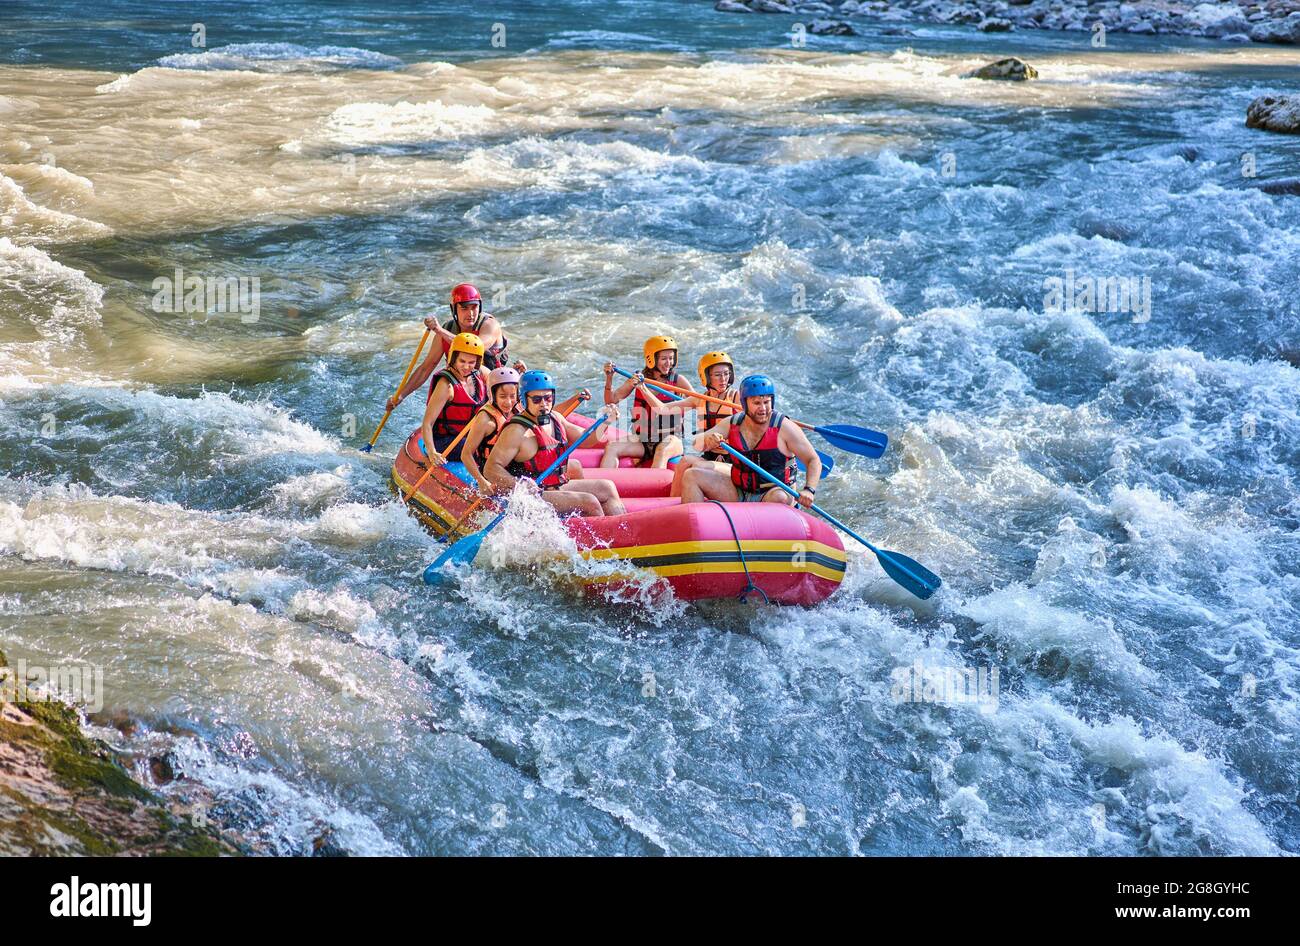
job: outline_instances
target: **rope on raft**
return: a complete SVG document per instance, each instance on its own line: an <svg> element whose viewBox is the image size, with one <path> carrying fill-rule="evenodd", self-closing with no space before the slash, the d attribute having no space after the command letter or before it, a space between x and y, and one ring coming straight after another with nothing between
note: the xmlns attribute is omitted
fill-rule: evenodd
<svg viewBox="0 0 1300 946"><path fill-rule="evenodd" d="M732 518L722 502L715 500L708 500L723 511L733 534L747 582L746 586L738 595L738 601L746 602L749 596L756 593L762 596L765 604L770 604L770 600L767 594L755 584L748 568L740 539Z"/></svg>

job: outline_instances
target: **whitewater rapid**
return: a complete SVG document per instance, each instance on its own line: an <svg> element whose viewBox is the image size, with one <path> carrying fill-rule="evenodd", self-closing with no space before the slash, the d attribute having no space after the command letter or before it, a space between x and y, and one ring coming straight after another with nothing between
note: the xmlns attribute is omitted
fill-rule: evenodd
<svg viewBox="0 0 1300 946"><path fill-rule="evenodd" d="M92 46L62 51L32 39L0 72L0 649L32 661L84 660L105 667L106 704L96 729L140 761L164 755L186 779L163 785L274 853L307 853L322 835L353 853L1275 854L1300 850L1298 726L1300 382L1300 221L1293 201L1255 186L1300 168L1300 144L1243 128L1244 104L1274 87L1286 51L1120 38L1104 52L1052 35L1017 38L1042 79L1021 85L962 80L996 41L952 31L793 50L753 16L706 41L677 4L644 3L644 21L590 25L587 5L556 4L549 32L498 54L439 53L370 24L334 23L328 41L306 41L262 10L263 38L193 50L142 29L130 57ZM910 598L854 547L843 588L820 608L769 610L723 602L688 608L648 586L633 601L592 606L547 556L566 554L562 532L536 508L508 521L482 566L439 597L417 579L438 548L386 493L387 462L417 418L416 397L396 414L370 457L358 452L449 285L477 281L522 356L574 387L597 386L607 357L631 365L650 330L674 334L689 361L716 347L779 378L783 408L804 420L859 422L890 433L890 452L875 463L840 455L819 500L872 541L915 557L944 577L945 591L925 604ZM259 317L154 311L152 282L180 268L199 275L260 277ZM896 672L924 668L998 670L996 706L896 701ZM1047 310L1045 280L1147 277L1151 312Z"/></svg>

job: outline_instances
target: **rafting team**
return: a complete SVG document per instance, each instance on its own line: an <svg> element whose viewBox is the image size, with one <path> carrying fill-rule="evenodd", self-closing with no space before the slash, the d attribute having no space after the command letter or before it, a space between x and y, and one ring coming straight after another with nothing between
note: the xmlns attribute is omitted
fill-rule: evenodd
<svg viewBox="0 0 1300 946"><path fill-rule="evenodd" d="M441 324L431 316L424 323L441 341L387 404L388 411L429 381L418 460L440 466L458 459L483 493L508 493L521 481L562 514L619 515L626 511L612 480L586 477L576 460L540 479L584 428L568 420L567 413L591 395L584 390L567 401L568 411L556 410L556 384L546 371L528 370L523 361L510 362L507 339L497 318L483 311L482 298L474 285L460 284L451 291L451 319ZM689 379L678 374L678 345L670 336L658 335L644 342L644 369L614 388L615 365L605 364L604 401L616 418L620 402L633 395L631 435L608 437L600 467L615 469L626 456L641 466L663 469L676 464L670 496L680 496L684 503L706 501L795 503L789 494L740 463L731 463L724 443L785 484L793 487L799 460L807 471L797 502L811 507L822 471L821 460L799 425L775 411L776 387L767 375L750 375L736 384L734 363L724 351L711 351L699 359L698 374L705 391L698 394ZM703 416L703 430L692 443L699 456L684 456L684 417L691 410Z"/></svg>

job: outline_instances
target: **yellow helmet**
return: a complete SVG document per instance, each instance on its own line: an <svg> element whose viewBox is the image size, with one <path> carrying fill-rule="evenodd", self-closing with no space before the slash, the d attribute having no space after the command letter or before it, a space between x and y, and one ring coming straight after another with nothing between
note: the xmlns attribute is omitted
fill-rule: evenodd
<svg viewBox="0 0 1300 946"><path fill-rule="evenodd" d="M479 337L472 333L464 332L457 335L451 343L448 355L448 367L452 366L458 353L468 353L476 356L481 364L485 354L485 347Z"/></svg>
<svg viewBox="0 0 1300 946"><path fill-rule="evenodd" d="M674 363L676 363L676 357L678 350L678 346L675 340L671 336L662 335L648 338L643 347L645 366L648 370L656 367L656 354L666 350L672 350L675 356Z"/></svg>
<svg viewBox="0 0 1300 946"><path fill-rule="evenodd" d="M731 368L733 377L735 373L735 367L729 355L723 351L711 351L702 356L698 364L698 372L702 384L706 389L708 385L707 374L710 368L720 364L724 364Z"/></svg>

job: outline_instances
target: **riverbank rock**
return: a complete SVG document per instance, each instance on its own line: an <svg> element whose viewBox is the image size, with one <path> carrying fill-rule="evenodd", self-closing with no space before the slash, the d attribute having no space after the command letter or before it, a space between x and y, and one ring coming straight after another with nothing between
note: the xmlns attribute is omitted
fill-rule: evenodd
<svg viewBox="0 0 1300 946"><path fill-rule="evenodd" d="M36 698L7 702L0 699L0 856L97 855L224 855L241 853L235 846L207 827L200 827L175 804L152 793L133 779L109 747L85 734L75 711L61 702ZM15 676L0 653L0 691L17 691Z"/></svg>
<svg viewBox="0 0 1300 946"><path fill-rule="evenodd" d="M1248 106L1246 120L1247 127L1282 133L1300 134L1300 96L1278 96L1266 95L1254 99Z"/></svg>
<svg viewBox="0 0 1300 946"><path fill-rule="evenodd" d="M1293 0L1072 0L843 0L807 0L720 0L714 8L724 12L763 12L840 17L869 16L878 21L895 22L906 20L971 25L984 32L1033 29L1087 31L1100 22L1107 30L1149 36L1164 34L1209 37L1232 43L1255 42L1300 44L1300 4Z"/></svg>
<svg viewBox="0 0 1300 946"><path fill-rule="evenodd" d="M1246 32L1249 28L1249 24L1240 7L1233 3L1202 3L1183 14L1184 23L1195 29L1199 29L1204 35L1217 38L1236 33Z"/></svg>
<svg viewBox="0 0 1300 946"><path fill-rule="evenodd" d="M963 74L962 78L973 78L995 80L1024 81L1037 78L1039 74L1035 68L1021 60L1013 57L1000 60L986 65L970 72Z"/></svg>
<svg viewBox="0 0 1300 946"><path fill-rule="evenodd" d="M807 32L817 35L858 36L856 31L849 23L839 20L818 19L806 24Z"/></svg>
<svg viewBox="0 0 1300 946"><path fill-rule="evenodd" d="M1256 24L1250 31L1251 38L1256 42L1290 44L1300 44L1300 10L1289 14L1283 21L1264 21Z"/></svg>

